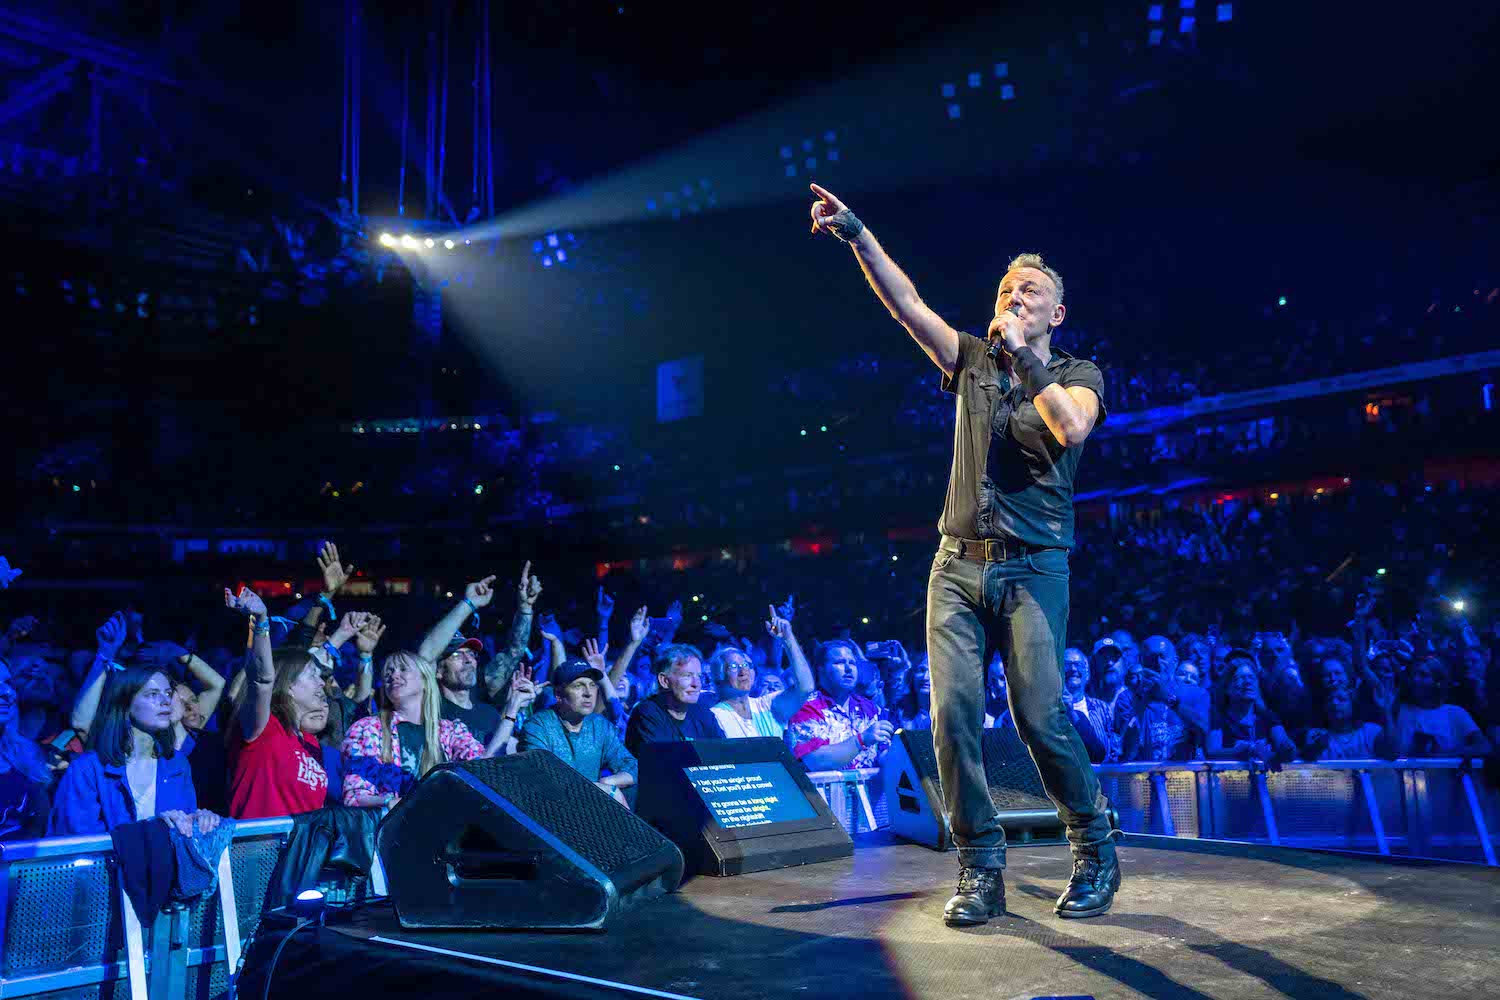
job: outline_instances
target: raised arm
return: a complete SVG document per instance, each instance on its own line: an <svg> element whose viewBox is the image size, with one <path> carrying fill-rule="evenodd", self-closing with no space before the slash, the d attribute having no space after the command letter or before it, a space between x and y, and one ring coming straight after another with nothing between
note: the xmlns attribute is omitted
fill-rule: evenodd
<svg viewBox="0 0 1500 1000"><path fill-rule="evenodd" d="M95 659L75 701L70 718L71 727L81 733L87 732L96 716L108 667L116 655L126 636L125 615L121 612L115 612L96 632L97 649Z"/></svg>
<svg viewBox="0 0 1500 1000"><path fill-rule="evenodd" d="M253 634L248 684L249 692L239 712L241 729L246 742L253 742L264 730L270 719L271 696L275 678L275 670L269 632L271 623L265 605L258 595L243 586L237 596L226 588L224 592L226 607L251 617Z"/></svg>
<svg viewBox="0 0 1500 1000"><path fill-rule="evenodd" d="M785 644L793 665L795 685L786 689L772 701L772 713L784 724L805 702L814 689L815 683L810 665L793 630L790 620L780 616L774 606L770 606L770 617L766 624L768 632Z"/></svg>
<svg viewBox="0 0 1500 1000"><path fill-rule="evenodd" d="M891 314L907 331L932 361L947 375L952 375L958 364L960 335L922 301L910 279L884 250L871 231L858 220L842 201L817 184L810 184L811 189L820 199L812 205L812 231L827 232L850 245L871 287Z"/></svg>
<svg viewBox="0 0 1500 1000"><path fill-rule="evenodd" d="M476 614L493 600L494 593L491 586L496 577L492 575L479 581L468 584L465 589L465 596L432 628L422 642L417 653L421 658L435 662L449 642L470 614Z"/></svg>
<svg viewBox="0 0 1500 1000"><path fill-rule="evenodd" d="M617 685L625 674L638 651L649 633L650 625L647 607L642 606L633 616L630 625L630 638L611 668L607 675L607 681L612 685Z"/></svg>
<svg viewBox="0 0 1500 1000"><path fill-rule="evenodd" d="M205 719L211 718L216 710L223 695L227 681L209 664L194 654L189 654L186 666L188 672L203 686L197 697L199 710Z"/></svg>
<svg viewBox="0 0 1500 1000"><path fill-rule="evenodd" d="M511 675L507 696L504 703L501 724L486 747L484 756L492 757L500 754L502 749L508 744L514 733L518 720L519 713L533 703L538 693L537 687L532 680L530 668L524 664L518 664Z"/></svg>
<svg viewBox="0 0 1500 1000"><path fill-rule="evenodd" d="M386 627L378 616L370 613L355 638L359 661L359 675L351 690L345 694L358 705L363 705L373 695L373 655Z"/></svg>

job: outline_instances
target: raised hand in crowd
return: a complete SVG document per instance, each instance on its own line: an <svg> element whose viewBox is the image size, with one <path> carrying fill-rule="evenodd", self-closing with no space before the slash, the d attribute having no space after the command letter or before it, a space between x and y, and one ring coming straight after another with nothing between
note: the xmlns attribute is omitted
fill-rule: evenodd
<svg viewBox="0 0 1500 1000"><path fill-rule="evenodd" d="M139 610L129 609L126 614L128 637L137 646L144 644L143 614Z"/></svg>
<svg viewBox="0 0 1500 1000"><path fill-rule="evenodd" d="M117 611L96 630L97 656L106 660L113 660L117 655L126 638L126 619L124 613Z"/></svg>
<svg viewBox="0 0 1500 1000"><path fill-rule="evenodd" d="M517 589L518 610L531 611L534 607L542 591L542 583L539 577L531 575L531 563L529 559L524 565Z"/></svg>
<svg viewBox="0 0 1500 1000"><path fill-rule="evenodd" d="M418 655L422 658L436 663L450 641L471 615L476 615L493 601L495 594L493 587L496 576L490 575L482 579L467 584L463 596L432 628L424 638L418 650Z"/></svg>
<svg viewBox="0 0 1500 1000"><path fill-rule="evenodd" d="M253 618L262 618L268 615L266 606L258 594L243 585L238 593L234 593L228 588L224 589L225 604L227 608Z"/></svg>
<svg viewBox="0 0 1500 1000"><path fill-rule="evenodd" d="M19 568L12 567L7 558L0 555L0 589L8 589L9 585L21 576L24 571Z"/></svg>
<svg viewBox="0 0 1500 1000"><path fill-rule="evenodd" d="M352 564L344 565L341 561L337 546L331 542L325 542L319 552L317 559L323 582L323 594L330 599L338 595L355 572L355 568Z"/></svg>
<svg viewBox="0 0 1500 1000"><path fill-rule="evenodd" d="M582 658L592 667L607 675L604 651L600 649L597 640L590 638L584 640L582 644Z"/></svg>
<svg viewBox="0 0 1500 1000"><path fill-rule="evenodd" d="M643 643L649 634L650 628L650 622L647 607L643 606L633 615L630 624L630 644L637 646Z"/></svg>
<svg viewBox="0 0 1500 1000"><path fill-rule="evenodd" d="M386 627L377 614L367 614L354 636L357 650L362 657L373 655L385 631Z"/></svg>
<svg viewBox="0 0 1500 1000"><path fill-rule="evenodd" d="M601 585L597 590L596 603L596 610L598 617L602 620L607 620L611 618L615 605L615 598L608 594Z"/></svg>
<svg viewBox="0 0 1500 1000"><path fill-rule="evenodd" d="M520 713L530 707L540 692L534 680L531 666L520 662L511 673L504 700L501 724L485 748L484 756L491 757L498 755L508 747L514 736Z"/></svg>

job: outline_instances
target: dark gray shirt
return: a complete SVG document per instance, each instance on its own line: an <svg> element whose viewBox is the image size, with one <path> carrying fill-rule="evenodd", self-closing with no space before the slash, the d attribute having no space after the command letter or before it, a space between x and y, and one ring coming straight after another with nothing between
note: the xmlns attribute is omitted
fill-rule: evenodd
<svg viewBox="0 0 1500 1000"><path fill-rule="evenodd" d="M1072 548L1074 538L1073 484L1083 445L1065 448L1058 443L1020 382L1011 378L1001 358L989 359L985 340L960 332L959 355L953 376L943 376L942 389L958 396L953 460L944 510L938 526L944 535L970 539L1005 538L1035 546ZM1096 426L1105 422L1103 375L1095 364L1053 348L1047 368L1063 387L1078 385L1092 389L1101 401Z"/></svg>

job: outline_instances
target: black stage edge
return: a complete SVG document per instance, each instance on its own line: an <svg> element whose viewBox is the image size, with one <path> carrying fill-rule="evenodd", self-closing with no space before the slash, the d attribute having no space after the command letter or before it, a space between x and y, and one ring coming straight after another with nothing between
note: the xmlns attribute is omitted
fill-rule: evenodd
<svg viewBox="0 0 1500 1000"><path fill-rule="evenodd" d="M1092 920L1061 921L1051 911L1071 869L1065 846L1011 847L1007 872L1009 914L983 927L954 930L941 925L941 910L954 881L956 858L877 834L861 836L853 858L729 878L694 877L680 891L628 914L606 934L401 931L389 907L369 909L337 927L306 928L284 949L270 995L298 1000L325 994L543 997L660 996L730 1000L773 997L924 997L963 1000L1048 997L1341 1000L1357 998L1474 998L1500 995L1500 870L1463 864L1162 838L1130 837L1119 847L1126 879L1112 913ZM239 987L241 997L260 997L264 962L286 931L267 928L254 945Z"/></svg>

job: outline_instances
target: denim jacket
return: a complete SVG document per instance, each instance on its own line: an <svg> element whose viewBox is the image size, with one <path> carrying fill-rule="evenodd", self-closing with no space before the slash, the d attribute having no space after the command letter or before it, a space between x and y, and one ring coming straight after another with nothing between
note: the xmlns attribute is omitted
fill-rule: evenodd
<svg viewBox="0 0 1500 1000"><path fill-rule="evenodd" d="M135 803L131 794L124 765L105 765L94 751L88 751L76 758L64 773L54 797L48 825L48 836L86 835L107 833L118 825L135 821ZM196 812L197 806L187 752L191 746L187 743L171 757L157 759L156 784L156 815L172 810Z"/></svg>

